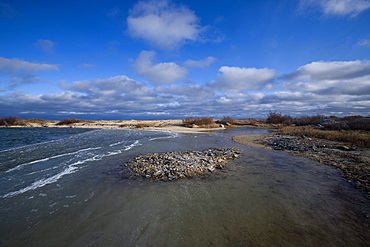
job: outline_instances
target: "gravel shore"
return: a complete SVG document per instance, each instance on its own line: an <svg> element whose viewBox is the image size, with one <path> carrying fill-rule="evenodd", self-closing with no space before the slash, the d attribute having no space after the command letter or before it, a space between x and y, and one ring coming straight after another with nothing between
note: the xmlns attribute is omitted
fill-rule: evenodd
<svg viewBox="0 0 370 247"><path fill-rule="evenodd" d="M355 146L347 143L330 141L321 139L311 138L303 136L302 137L274 134L268 134L270 135L250 136L236 136L232 139L236 142L246 145L284 151L292 154L306 157L324 164L329 165L341 170L343 177L357 189L362 190L369 199L370 197L370 149L358 148Z"/></svg>

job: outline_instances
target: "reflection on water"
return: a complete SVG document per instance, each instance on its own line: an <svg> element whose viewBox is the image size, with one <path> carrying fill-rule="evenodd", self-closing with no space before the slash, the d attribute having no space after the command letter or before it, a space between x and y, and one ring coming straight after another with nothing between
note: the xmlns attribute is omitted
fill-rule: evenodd
<svg viewBox="0 0 370 247"><path fill-rule="evenodd" d="M69 191L70 198L64 199L75 201L65 208L47 216L24 232L22 236L8 244L12 246L21 246L27 244L34 246L366 246L370 241L369 219L365 215L370 215L369 202L358 192L352 189L340 176L338 171L305 158L292 156L286 153L249 147L230 142L232 134L225 133L213 135L186 135L176 139L158 140L156 144L145 148L146 151L190 150L218 146L226 146L242 149L242 155L239 159L230 161L226 170L208 177L170 182L155 182L120 179L113 173L118 166L112 164L118 161L113 159L80 172L80 180L70 181L75 191Z"/></svg>

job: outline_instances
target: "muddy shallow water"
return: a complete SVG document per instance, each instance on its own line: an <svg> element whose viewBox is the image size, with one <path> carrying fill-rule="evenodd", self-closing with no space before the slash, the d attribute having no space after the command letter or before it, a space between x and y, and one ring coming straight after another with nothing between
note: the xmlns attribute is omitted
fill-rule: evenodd
<svg viewBox="0 0 370 247"><path fill-rule="evenodd" d="M183 134L172 138L155 140L132 149L124 155L114 156L99 161L53 184L43 187L30 199L31 195L23 195L2 199L6 203L24 200L29 203L19 207L2 206L2 220L6 220L9 226L1 228L2 246L186 246L366 246L370 241L369 219L370 211L369 201L341 178L339 171L306 158L293 156L283 152L254 148L231 142L232 135L243 133L258 134L262 130L255 129L222 131L212 134ZM124 162L137 155L149 152L156 152L200 150L210 147L230 147L242 150L240 158L229 161L227 168L219 172L200 178L167 182L121 179L116 172Z"/></svg>

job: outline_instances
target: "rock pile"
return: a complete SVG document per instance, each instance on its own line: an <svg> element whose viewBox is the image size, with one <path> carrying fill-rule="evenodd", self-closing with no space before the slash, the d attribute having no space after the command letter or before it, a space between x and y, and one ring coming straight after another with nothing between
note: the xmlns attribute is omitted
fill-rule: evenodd
<svg viewBox="0 0 370 247"><path fill-rule="evenodd" d="M233 159L238 158L241 150L229 149L214 148L203 151L181 152L177 152L155 153L137 157L133 160L124 165L136 176L141 176L152 179L166 181L189 177L195 177L203 174L207 172L213 172L217 169L223 169L226 164L228 159Z"/></svg>

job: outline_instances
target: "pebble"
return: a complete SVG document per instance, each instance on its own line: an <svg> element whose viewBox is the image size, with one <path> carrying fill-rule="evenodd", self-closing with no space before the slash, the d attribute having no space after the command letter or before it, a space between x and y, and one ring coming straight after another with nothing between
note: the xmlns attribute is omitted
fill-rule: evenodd
<svg viewBox="0 0 370 247"><path fill-rule="evenodd" d="M200 151L176 152L154 153L137 157L125 164L125 165L131 172L135 176L139 176L150 179L168 181L174 180L182 178L193 177L199 176L207 172L215 172L216 170L223 169L227 163L227 160L238 158L241 152L241 150L216 148Z"/></svg>

